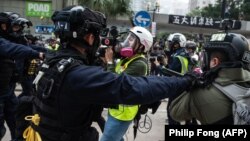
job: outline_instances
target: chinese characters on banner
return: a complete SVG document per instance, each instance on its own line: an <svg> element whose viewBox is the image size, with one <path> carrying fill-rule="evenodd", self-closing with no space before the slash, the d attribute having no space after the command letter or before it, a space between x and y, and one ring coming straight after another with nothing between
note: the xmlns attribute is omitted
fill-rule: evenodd
<svg viewBox="0 0 250 141"><path fill-rule="evenodd" d="M221 20L219 19L210 18L206 17L191 17L187 16L173 15L169 15L169 23L174 24L188 26L200 27L207 28L220 28L220 26ZM241 27L241 22L239 21L234 20L230 20L230 25L232 28L233 29L240 29Z"/></svg>

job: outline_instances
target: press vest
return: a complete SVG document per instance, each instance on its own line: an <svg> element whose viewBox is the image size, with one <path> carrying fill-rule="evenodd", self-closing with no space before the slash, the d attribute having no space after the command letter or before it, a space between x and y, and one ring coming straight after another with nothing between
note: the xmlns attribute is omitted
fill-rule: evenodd
<svg viewBox="0 0 250 141"><path fill-rule="evenodd" d="M59 49L59 45L57 44L55 44L55 48L53 48L53 47L49 45L48 48L48 49L56 51Z"/></svg>
<svg viewBox="0 0 250 141"><path fill-rule="evenodd" d="M139 105L126 105L120 104L118 107L118 109L111 109L110 107L109 112L109 114L113 117L119 120L124 121L129 121L133 120L137 113L139 108ZM136 55L133 57L123 65L121 64L123 64L125 60L121 60L116 66L115 68L115 72L118 74L120 74L124 71L125 71L129 64L135 60L141 58L145 58L144 55ZM147 67L146 68L147 70Z"/></svg>
<svg viewBox="0 0 250 141"><path fill-rule="evenodd" d="M179 56L175 56L180 60L182 68L181 69L181 74L186 74L184 73L188 72L188 66L189 62L188 64L188 59L182 56L178 55Z"/></svg>

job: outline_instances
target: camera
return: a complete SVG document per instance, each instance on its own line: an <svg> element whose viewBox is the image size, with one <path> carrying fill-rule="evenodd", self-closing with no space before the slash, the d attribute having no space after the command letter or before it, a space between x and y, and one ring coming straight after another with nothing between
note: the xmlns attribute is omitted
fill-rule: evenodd
<svg viewBox="0 0 250 141"><path fill-rule="evenodd" d="M150 58L149 59L150 62L155 62L156 57L155 59L155 57L152 57Z"/></svg>
<svg viewBox="0 0 250 141"><path fill-rule="evenodd" d="M106 46L103 46L99 47L96 53L96 56L99 57L105 57L105 53L107 48L109 47Z"/></svg>
<svg viewBox="0 0 250 141"><path fill-rule="evenodd" d="M117 37L118 38L120 36L119 31L118 31L116 26L111 26L110 28L106 28L102 30L101 35L102 39L101 40L101 44L107 46L113 46L113 47L117 45L118 41Z"/></svg>
<svg viewBox="0 0 250 141"><path fill-rule="evenodd" d="M164 56L162 55L158 55L157 57L157 61L160 62L162 62L164 58Z"/></svg>
<svg viewBox="0 0 250 141"><path fill-rule="evenodd" d="M116 46L118 42L116 38L110 37L106 37L102 39L101 40L101 44L107 46Z"/></svg>

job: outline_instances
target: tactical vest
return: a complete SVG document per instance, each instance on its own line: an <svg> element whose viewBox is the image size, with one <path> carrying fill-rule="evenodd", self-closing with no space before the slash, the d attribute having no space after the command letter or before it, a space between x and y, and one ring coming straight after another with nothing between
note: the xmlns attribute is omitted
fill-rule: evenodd
<svg viewBox="0 0 250 141"><path fill-rule="evenodd" d="M139 107L139 105L128 105L120 104L118 107L118 109L114 109L110 108L109 110L109 114L113 117L119 120L124 121L130 121L134 119L138 111ZM126 70L126 69L130 63L137 59L144 58L145 58L144 55L136 55L130 59L125 64L123 63L127 60L121 60L116 66L115 71L117 74L121 74L122 72ZM146 68L147 70L147 67Z"/></svg>
<svg viewBox="0 0 250 141"><path fill-rule="evenodd" d="M54 58L42 64L42 66L39 72L33 83L36 84L36 91L37 89L36 95L34 99L34 103L35 113L39 114L40 118L40 122L38 126L32 124L32 128L38 132L42 137L42 141L71 141L69 140L83 141L88 140L92 141L96 141L99 139L90 139L93 137L94 138L95 135L98 136L98 132L92 133L92 128L79 126L80 127L73 127L74 131L63 126L61 122L59 110L58 96L59 98L61 93L60 91L62 83L67 72L73 68L78 66L82 64L82 62L78 60L71 58L64 59L60 58ZM85 125L89 125L88 123Z"/></svg>
<svg viewBox="0 0 250 141"><path fill-rule="evenodd" d="M181 74L186 74L184 73L188 72L188 63L189 65L188 59L182 56L178 55L179 56L175 56L180 60L182 68L181 69Z"/></svg>

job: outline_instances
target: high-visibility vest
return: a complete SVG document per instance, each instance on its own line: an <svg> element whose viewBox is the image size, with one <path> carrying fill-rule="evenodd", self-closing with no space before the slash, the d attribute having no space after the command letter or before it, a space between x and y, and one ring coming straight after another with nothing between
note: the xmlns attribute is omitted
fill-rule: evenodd
<svg viewBox="0 0 250 141"><path fill-rule="evenodd" d="M114 109L110 108L109 110L109 114L113 117L119 120L124 121L129 121L133 120L137 113L139 109L139 105L129 105L119 104L118 109ZM141 58L145 58L144 55L136 55L134 56L128 61L123 65L121 64L123 64L125 60L121 60L116 66L115 68L115 72L118 74L122 73L127 68L130 63L136 59ZM147 67L146 68L147 70Z"/></svg>
<svg viewBox="0 0 250 141"><path fill-rule="evenodd" d="M181 67L181 72L179 73L184 74L188 72L188 59L185 57L179 55L175 56L180 60L182 68Z"/></svg>
<svg viewBox="0 0 250 141"><path fill-rule="evenodd" d="M53 47L49 45L48 48L48 49L56 51L59 49L59 45L57 44L55 44L55 48L51 48Z"/></svg>

